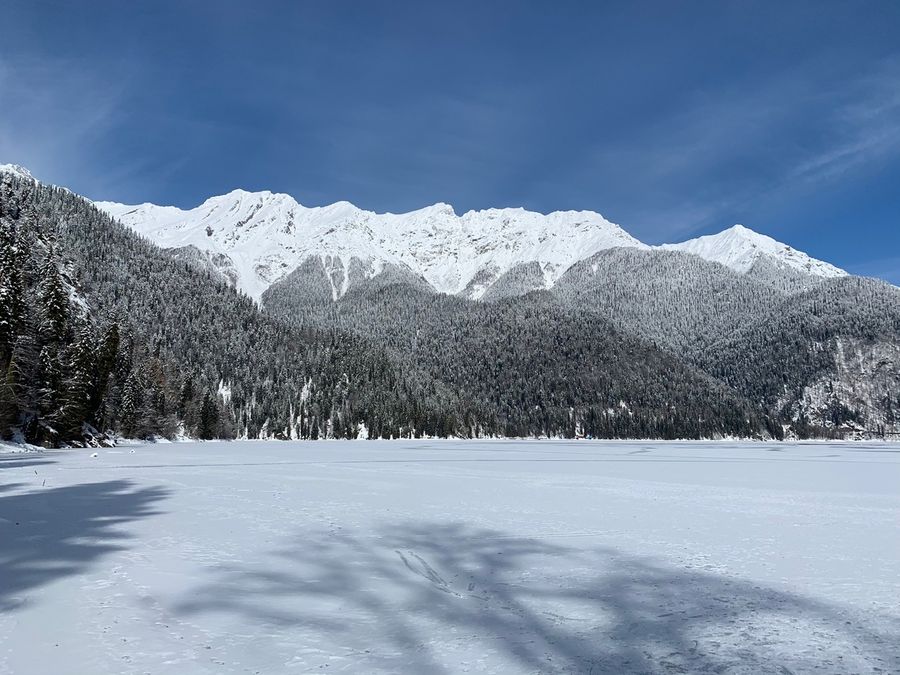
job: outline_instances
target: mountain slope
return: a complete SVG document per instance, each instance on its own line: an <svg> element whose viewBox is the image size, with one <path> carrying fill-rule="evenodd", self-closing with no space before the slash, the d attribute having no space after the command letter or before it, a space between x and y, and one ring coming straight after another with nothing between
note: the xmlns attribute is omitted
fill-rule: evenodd
<svg viewBox="0 0 900 675"><path fill-rule="evenodd" d="M293 327L261 312L253 302L197 266L173 258L72 193L7 173L0 176L0 212L5 230L18 236L0 250L4 260L33 238L52 243L58 254L58 267L64 266L92 315L104 323L113 323L139 340L147 354L129 368L134 400L139 401L146 423L140 427L122 426L119 413L107 417L112 429L138 433L170 433L174 424L156 424L160 418L184 420L180 409L185 388L215 393L213 403L226 417L213 433L229 436L285 435L294 437L355 436L361 424L371 434L391 436L414 433L468 435L462 420L478 423L453 391L409 368L399 369L384 351L351 334ZM31 336L19 330L0 345L1 365L8 366L13 356L24 347L41 352L47 328L40 327L36 349L22 341ZM36 367L34 373L14 387L39 392L47 388ZM78 333L77 326L59 337L66 357ZM22 413L32 414L29 409L17 406ZM34 275L38 282L48 274Z"/></svg>
<svg viewBox="0 0 900 675"><path fill-rule="evenodd" d="M190 211L147 204L131 206L107 202L95 202L100 208L164 248L194 247L219 258L215 264L252 298L259 299L267 287L286 276L312 256L320 259L323 265L349 270L354 259L374 277L388 264L422 278L437 291L479 297L496 278L521 261L538 262L546 285L550 285L574 262L597 251L616 246L645 246L618 227L594 212L557 212L546 215L518 209L494 209L468 212L458 217L448 204L438 204L405 214L376 214L343 201L324 207L305 208L288 195L237 190L225 195L212 198ZM334 298L342 296L349 288L350 274L332 275Z"/></svg>
<svg viewBox="0 0 900 675"><path fill-rule="evenodd" d="M749 323L717 343L691 355L690 360L770 413L784 424L791 424L800 435L820 435L821 430L859 429L877 435L887 432L900 432L900 289L883 282L855 277L829 279L807 291L786 298L767 315Z"/></svg>
<svg viewBox="0 0 900 675"><path fill-rule="evenodd" d="M588 311L600 313L621 329L646 338L665 348L680 354L700 349L731 334L748 323L767 316L773 306L781 303L785 296L784 292L720 265L681 251L621 249L600 252L574 265L559 280L551 292L574 311Z"/></svg>
<svg viewBox="0 0 900 675"><path fill-rule="evenodd" d="M534 275L525 264L514 268L484 296L492 302L474 302L431 292L400 277L395 285L360 284L334 303L326 283L318 274L272 285L262 299L267 311L312 325L334 327L361 334L483 404L485 410L503 410L502 428L543 432L530 406L560 423L567 413L580 422L610 408L603 392L615 391L632 412L646 414L651 401L667 400L673 408L694 412L694 406L710 411L710 391L730 402L715 413L719 422L731 418L726 428L737 429L735 412L743 409L748 429L765 427L773 436L783 434L782 425L804 438L856 431L872 436L900 430L900 292L888 284L850 277L823 280L806 291L787 290L681 251L616 248L598 253L568 270L551 290L527 294L498 292ZM642 422L619 427L620 433L633 435L657 422ZM717 390L696 373L690 364L725 387ZM713 431L702 423L700 433L732 433L719 426ZM676 416L671 422L680 434L688 433ZM651 420L659 420L660 408L651 407ZM691 390L694 401L680 398ZM631 387L637 381L644 394Z"/></svg>
<svg viewBox="0 0 900 675"><path fill-rule="evenodd" d="M441 294L405 283L353 288L335 303L328 297L326 285L320 283L316 294L307 286L274 284L263 297L266 310L307 324L335 328L365 336L405 363L419 368L473 402L482 418L491 417L490 425L505 435L585 435L597 437L707 437L763 434L765 424L746 401L698 369L638 337L616 330L610 321L596 312L571 312L546 291L489 303Z"/></svg>

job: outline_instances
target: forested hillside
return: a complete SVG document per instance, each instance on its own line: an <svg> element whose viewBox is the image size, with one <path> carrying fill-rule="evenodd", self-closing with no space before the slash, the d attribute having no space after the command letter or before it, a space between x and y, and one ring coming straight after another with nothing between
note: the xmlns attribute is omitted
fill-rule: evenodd
<svg viewBox="0 0 900 675"><path fill-rule="evenodd" d="M733 271L723 265L678 251L645 250L619 248L601 252L573 266L552 289L552 293L571 310L598 312L624 330L643 336L680 355L699 350L746 325L770 314L786 297L785 293Z"/></svg>
<svg viewBox="0 0 900 675"><path fill-rule="evenodd" d="M501 413L503 434L544 434L569 422L568 433L633 436L743 435L825 437L856 433L873 436L900 431L900 319L899 290L885 283L848 276L798 283L796 270L772 267L765 280L678 250L607 249L571 267L549 291L526 292L541 282L538 265L517 265L490 287L479 302L432 292L414 279L395 276L391 286L375 278L357 280L345 296L336 297L321 261L310 259L286 280L272 285L262 297L267 311L301 324L333 327L367 337L413 367L417 365L483 405L486 413ZM620 400L631 413L615 415Z"/></svg>
<svg viewBox="0 0 900 675"><path fill-rule="evenodd" d="M570 266L547 291L545 269L537 262L513 265L498 278L475 275L460 295L440 293L409 265L335 256L311 256L266 289L259 304L236 289L227 262L193 244L162 250L79 196L16 174L0 172L0 428L2 434L48 445L99 440L114 436L232 438L254 437L295 438L437 436L532 436L666 438L882 435L900 430L900 290L886 284L852 277L802 276L806 258L792 249L754 258L746 272L684 251L634 246L604 249Z"/></svg>
<svg viewBox="0 0 900 675"><path fill-rule="evenodd" d="M765 316L757 319L705 349L696 351L690 359L709 373L773 414L785 423L792 423L802 435L837 429L849 424L877 435L898 431L900 413L900 290L884 282L856 277L845 277L826 281L808 291L786 298ZM847 361L858 358L857 367L847 367Z"/></svg>
<svg viewBox="0 0 900 675"><path fill-rule="evenodd" d="M301 437L356 436L362 424L373 435L428 434L468 434L479 427L463 401L437 382L397 368L384 353L361 338L340 332L297 328L260 313L253 302L195 264L174 258L120 225L85 200L65 190L41 185L7 174L0 174L0 271L0 365L3 369L2 408L4 436L16 427L27 440L51 444L80 438L92 429L136 436L171 436L179 430L206 438L267 435Z"/></svg>
<svg viewBox="0 0 900 675"><path fill-rule="evenodd" d="M708 376L644 340L616 329L612 323L596 312L573 313L544 291L488 304L432 292L407 284L358 286L336 302L332 300L320 275L317 294L309 293L317 278L307 269L309 279L297 297L298 285L275 284L263 297L266 308L301 323L327 326L367 336L410 367L417 367L479 404L483 414L503 435L585 435L597 437L694 437L722 435L756 435L764 432L764 422L744 400Z"/></svg>

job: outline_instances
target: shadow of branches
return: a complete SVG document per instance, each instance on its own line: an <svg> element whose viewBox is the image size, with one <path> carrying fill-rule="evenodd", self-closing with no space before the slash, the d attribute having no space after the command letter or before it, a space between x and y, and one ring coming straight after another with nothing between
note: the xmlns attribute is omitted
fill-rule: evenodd
<svg viewBox="0 0 900 675"><path fill-rule="evenodd" d="M125 548L129 535L117 527L125 523L157 514L153 505L167 496L168 491L158 487L136 489L130 481L117 480L53 488L40 488L26 492L0 495L0 611L12 611L24 601L20 594L62 577L79 573L104 554Z"/></svg>
<svg viewBox="0 0 900 675"><path fill-rule="evenodd" d="M791 673L796 672L900 672L900 619L890 616L857 617L851 610L720 575L676 568L607 548L577 549L453 523L418 523L387 527L369 535L350 535L338 529L309 532L262 561L216 568L211 582L191 592L175 609L184 616L214 612L230 614L240 622L271 626L311 653L330 654L356 671L453 672L465 667L476 671L493 664L506 672L648 673L703 672ZM335 656L337 644L349 652Z"/></svg>
<svg viewBox="0 0 900 675"><path fill-rule="evenodd" d="M7 454L0 454L0 470L5 469L26 468L39 466L56 463L56 460L48 457L40 453L11 453Z"/></svg>

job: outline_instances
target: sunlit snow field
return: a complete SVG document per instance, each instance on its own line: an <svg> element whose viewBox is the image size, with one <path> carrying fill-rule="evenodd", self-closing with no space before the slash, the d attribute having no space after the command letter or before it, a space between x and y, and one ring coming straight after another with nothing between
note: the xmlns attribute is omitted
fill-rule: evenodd
<svg viewBox="0 0 900 675"><path fill-rule="evenodd" d="M843 444L522 442L408 442L192 443L85 451L0 455L0 672L16 674L370 672L612 673L641 672L806 673L900 673L900 445Z"/></svg>

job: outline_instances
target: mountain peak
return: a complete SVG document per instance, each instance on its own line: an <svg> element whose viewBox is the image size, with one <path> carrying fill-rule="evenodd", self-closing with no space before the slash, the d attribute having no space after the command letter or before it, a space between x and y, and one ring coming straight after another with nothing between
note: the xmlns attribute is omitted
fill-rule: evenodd
<svg viewBox="0 0 900 675"><path fill-rule="evenodd" d="M425 217L431 216L434 217L442 217L457 218L457 215L452 205L444 202L438 202L431 205L420 208L409 213L416 214ZM395 214L398 215L407 215L405 214Z"/></svg>
<svg viewBox="0 0 900 675"><path fill-rule="evenodd" d="M818 260L767 235L755 231L741 224L737 224L716 234L707 235L676 244L664 244L660 248L668 250L681 250L724 265L742 274L749 273L756 263L762 260L773 262L778 265L816 277L828 278L847 276L846 272L826 262Z"/></svg>
<svg viewBox="0 0 900 675"><path fill-rule="evenodd" d="M715 237L730 237L743 240L753 245L758 245L773 244L777 246L785 246L771 237L740 224L736 224L731 227L724 230L716 235L709 235Z"/></svg>
<svg viewBox="0 0 900 675"><path fill-rule="evenodd" d="M742 224L736 224L729 228L728 228L722 232L723 234L729 232L746 236L764 236L759 233L747 227Z"/></svg>

